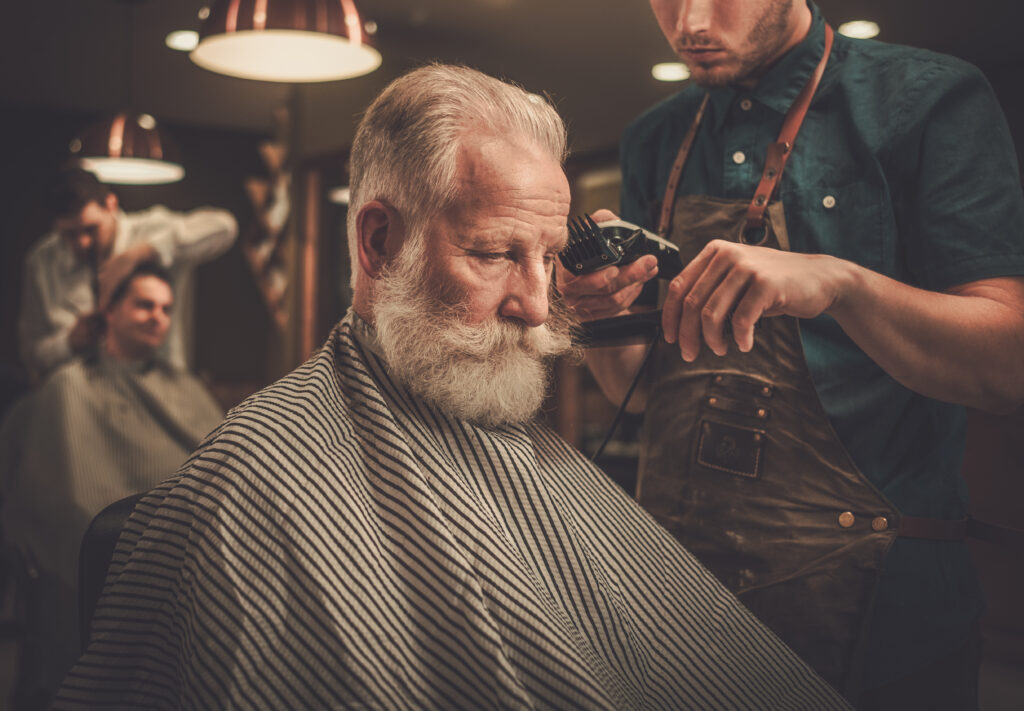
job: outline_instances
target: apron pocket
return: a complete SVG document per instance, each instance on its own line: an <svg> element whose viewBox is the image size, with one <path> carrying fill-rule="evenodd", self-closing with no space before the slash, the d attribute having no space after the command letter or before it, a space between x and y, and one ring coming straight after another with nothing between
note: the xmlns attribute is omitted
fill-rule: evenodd
<svg viewBox="0 0 1024 711"><path fill-rule="evenodd" d="M705 405L711 409L736 414L744 417L762 420L766 420L770 414L770 408L763 405L745 400L741 400L720 395L710 395L705 398Z"/></svg>
<svg viewBox="0 0 1024 711"><path fill-rule="evenodd" d="M699 436L696 454L696 463L711 469L749 478L759 478L762 468L765 434L763 430L736 426L705 419L700 422Z"/></svg>

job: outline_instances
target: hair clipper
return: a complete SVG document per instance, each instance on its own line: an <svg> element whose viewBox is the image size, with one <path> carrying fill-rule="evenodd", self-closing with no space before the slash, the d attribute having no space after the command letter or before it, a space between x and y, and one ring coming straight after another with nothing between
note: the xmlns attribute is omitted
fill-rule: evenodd
<svg viewBox="0 0 1024 711"><path fill-rule="evenodd" d="M658 278L670 280L682 271L683 265L676 245L634 224L621 220L614 220L597 223L588 214L569 220L569 239L567 245L559 254L559 258L565 268L573 274L582 275L611 266L624 266L647 254L653 254L658 260Z"/></svg>

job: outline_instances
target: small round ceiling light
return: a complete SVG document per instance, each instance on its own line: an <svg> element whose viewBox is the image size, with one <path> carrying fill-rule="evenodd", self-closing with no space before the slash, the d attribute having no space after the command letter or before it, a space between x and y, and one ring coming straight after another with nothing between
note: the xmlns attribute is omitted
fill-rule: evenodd
<svg viewBox="0 0 1024 711"><path fill-rule="evenodd" d="M677 82L687 80L690 76L690 70L685 64L678 62L666 62L654 65L651 70L651 74L656 80L666 82Z"/></svg>
<svg viewBox="0 0 1024 711"><path fill-rule="evenodd" d="M193 30L179 30L169 33L165 38L165 42L166 46L174 50L179 51L190 52L195 49L199 41L199 33Z"/></svg>
<svg viewBox="0 0 1024 711"><path fill-rule="evenodd" d="M381 64L381 54L369 43L369 36L355 6L355 0L215 0L201 26L199 44L189 55L195 63L209 70L234 77L279 82L323 82L359 76L371 72Z"/></svg>
<svg viewBox="0 0 1024 711"><path fill-rule="evenodd" d="M880 30L879 25L873 21L859 20L845 22L839 26L837 31L841 34L848 37L860 39L867 39L875 37L879 34Z"/></svg>
<svg viewBox="0 0 1024 711"><path fill-rule="evenodd" d="M328 200L333 203L343 205L349 205L351 195L349 186L337 186L332 188L328 192Z"/></svg>

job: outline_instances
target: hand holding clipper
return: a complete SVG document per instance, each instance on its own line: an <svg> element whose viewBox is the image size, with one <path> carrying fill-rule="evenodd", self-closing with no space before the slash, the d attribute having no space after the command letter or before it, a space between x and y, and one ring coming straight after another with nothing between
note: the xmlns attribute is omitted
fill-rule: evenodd
<svg viewBox="0 0 1024 711"><path fill-rule="evenodd" d="M559 254L560 261L567 270L576 275L583 275L611 266L624 266L647 254L653 254L658 260L658 278L671 279L680 273L683 267L679 254L679 249L672 243L634 224L618 219L597 223L587 214L568 221L569 239L567 245Z"/></svg>

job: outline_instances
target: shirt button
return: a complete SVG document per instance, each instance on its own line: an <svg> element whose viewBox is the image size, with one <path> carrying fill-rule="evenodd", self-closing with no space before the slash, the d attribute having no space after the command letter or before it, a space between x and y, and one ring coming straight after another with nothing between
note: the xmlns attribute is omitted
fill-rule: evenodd
<svg viewBox="0 0 1024 711"><path fill-rule="evenodd" d="M888 529L888 522L887 518L882 516L878 516L873 519L871 523L872 530L879 532L884 531Z"/></svg>
<svg viewBox="0 0 1024 711"><path fill-rule="evenodd" d="M739 103L740 108L744 111L749 111L752 107L752 101L747 98L743 98Z"/></svg>
<svg viewBox="0 0 1024 711"><path fill-rule="evenodd" d="M746 158L745 154L741 151L737 151L733 154L732 158L735 164L739 165L745 162Z"/></svg>
<svg viewBox="0 0 1024 711"><path fill-rule="evenodd" d="M827 209L835 208L836 202L836 198L832 195L826 195L822 201L823 206Z"/></svg>
<svg viewBox="0 0 1024 711"><path fill-rule="evenodd" d="M841 527L845 528L849 528L853 526L855 522L855 517L852 512L846 511L839 514L838 518L838 522Z"/></svg>

